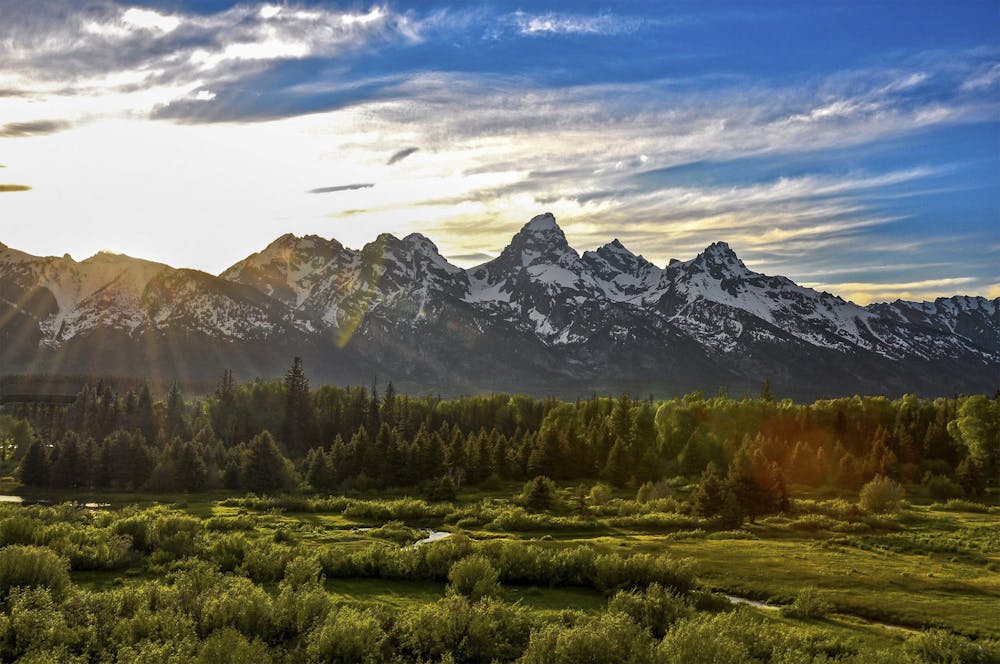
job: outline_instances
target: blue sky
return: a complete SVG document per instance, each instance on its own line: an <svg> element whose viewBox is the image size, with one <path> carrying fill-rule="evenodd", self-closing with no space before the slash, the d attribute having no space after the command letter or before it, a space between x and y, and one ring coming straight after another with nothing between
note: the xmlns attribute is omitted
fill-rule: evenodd
<svg viewBox="0 0 1000 664"><path fill-rule="evenodd" d="M657 263L691 257L712 241L727 240L751 268L792 278L861 302L962 293L1000 295L1000 2L685 2L367 3L91 2L0 0L0 183L32 187L0 194L0 242L34 253L86 256L101 248L217 272L285 232L315 233L356 247L383 232L424 232L455 262L468 267L497 252L530 216L550 209L577 250L592 249L616 237Z"/></svg>

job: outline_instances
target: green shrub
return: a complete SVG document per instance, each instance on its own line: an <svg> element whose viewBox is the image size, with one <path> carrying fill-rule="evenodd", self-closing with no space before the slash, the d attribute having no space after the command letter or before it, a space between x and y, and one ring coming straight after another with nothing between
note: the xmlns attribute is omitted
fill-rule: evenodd
<svg viewBox="0 0 1000 664"><path fill-rule="evenodd" d="M359 500L349 501L343 511L344 515L353 519L373 521L382 523L392 520L400 520L412 522L426 519L443 517L449 511L448 504L438 504L432 505L421 499L407 497L393 500Z"/></svg>
<svg viewBox="0 0 1000 664"><path fill-rule="evenodd" d="M655 501L665 501L673 496L673 490L666 482L661 480L655 484L651 482L646 482L637 490L636 501L643 504L649 503Z"/></svg>
<svg viewBox="0 0 1000 664"><path fill-rule="evenodd" d="M242 533L228 533L222 536L212 540L206 549L205 554L208 560L213 561L223 572L230 572L239 568L243 563L249 544L247 536Z"/></svg>
<svg viewBox="0 0 1000 664"><path fill-rule="evenodd" d="M523 607L510 605L498 600L488 599L472 604L463 597L451 596L432 604L424 605L402 617L397 627L398 637L407 656L404 661L440 661L449 655L459 662L515 661L527 647L533 617Z"/></svg>
<svg viewBox="0 0 1000 664"><path fill-rule="evenodd" d="M828 516L820 514L812 514L810 515L805 515L795 518L788 522L788 527L793 530L809 532L814 532L824 530L831 530L842 523Z"/></svg>
<svg viewBox="0 0 1000 664"><path fill-rule="evenodd" d="M217 532L244 531L253 531L257 525L257 520L248 515L237 515L239 516L229 517L217 516L209 518L205 523L205 529Z"/></svg>
<svg viewBox="0 0 1000 664"><path fill-rule="evenodd" d="M800 590L792 604L782 607L781 612L785 616L802 619L818 619L823 618L833 609L830 605L815 588L805 588Z"/></svg>
<svg viewBox="0 0 1000 664"><path fill-rule="evenodd" d="M148 549L152 552L160 554L160 558L169 560L196 555L199 551L199 536L202 530L202 524L200 520L191 516L173 513L168 513L156 517L148 525L145 536Z"/></svg>
<svg viewBox="0 0 1000 664"><path fill-rule="evenodd" d="M596 521L578 517L568 517L542 513L530 513L523 508L517 506L500 510L489 525L490 529L499 532L517 532L563 530L592 530L599 526Z"/></svg>
<svg viewBox="0 0 1000 664"><path fill-rule="evenodd" d="M733 604L725 594L706 590L693 590L688 596L690 604L699 611L718 612L727 611L733 608Z"/></svg>
<svg viewBox="0 0 1000 664"><path fill-rule="evenodd" d="M148 640L129 643L118 650L117 662L127 662L131 664L161 664L165 662L178 663L193 662L196 655L197 639L193 636L187 636L183 638L164 641L154 641Z"/></svg>
<svg viewBox="0 0 1000 664"><path fill-rule="evenodd" d="M319 583L294 587L283 582L281 590L274 601L274 619L275 629L278 634L287 638L293 638L310 630L325 619L333 607L333 599Z"/></svg>
<svg viewBox="0 0 1000 664"><path fill-rule="evenodd" d="M992 510L986 505L968 500L952 499L945 502L944 509L951 511L955 511L975 513L988 513Z"/></svg>
<svg viewBox="0 0 1000 664"><path fill-rule="evenodd" d="M285 568L281 586L296 588L323 583L322 566L316 555L299 555L289 561Z"/></svg>
<svg viewBox="0 0 1000 664"><path fill-rule="evenodd" d="M70 581L68 561L47 548L34 546L12 545L0 548L0 595L5 596L15 587L46 587L57 593L66 588Z"/></svg>
<svg viewBox="0 0 1000 664"><path fill-rule="evenodd" d="M498 573L487 558L477 555L460 560L454 564L448 574L448 593L465 597L472 601L477 601L486 597L494 597L500 594L500 585L498 581Z"/></svg>
<svg viewBox="0 0 1000 664"><path fill-rule="evenodd" d="M1000 661L1000 649L995 642L977 643L967 638L944 630L934 629L910 637L903 645L903 652L912 664L990 664Z"/></svg>
<svg viewBox="0 0 1000 664"><path fill-rule="evenodd" d="M251 662L255 664L270 664L273 660L267 646L259 640L249 640L239 632L231 628L225 628L211 634L201 643L196 660L197 664L243 664Z"/></svg>
<svg viewBox="0 0 1000 664"><path fill-rule="evenodd" d="M752 532L745 530L725 530L723 531L717 531L706 535L706 539L711 540L756 540L760 538Z"/></svg>
<svg viewBox="0 0 1000 664"><path fill-rule="evenodd" d="M327 614L326 619L309 633L306 640L306 651L309 662L327 662L339 664L374 663L385 661L382 651L386 636L377 618L369 611L362 611L349 607L342 607Z"/></svg>
<svg viewBox="0 0 1000 664"><path fill-rule="evenodd" d="M610 486L604 483L598 483L591 488L587 496L587 503L592 506L602 506L612 499L612 490Z"/></svg>
<svg viewBox="0 0 1000 664"><path fill-rule="evenodd" d="M36 539L45 526L39 521L24 515L15 515L4 518L0 522L0 546L5 546L13 544L36 544L41 543Z"/></svg>
<svg viewBox="0 0 1000 664"><path fill-rule="evenodd" d="M260 637L267 638L272 634L273 610L271 598L264 590L247 579L238 577L227 577L225 583L220 584L207 594L201 606L200 622L203 632L207 633L225 627L232 627L249 638Z"/></svg>
<svg viewBox="0 0 1000 664"><path fill-rule="evenodd" d="M405 526L403 521L391 521L380 527L367 531L368 536L390 541L402 546L403 545L411 544L420 539L424 536L424 532L419 532L412 528Z"/></svg>
<svg viewBox="0 0 1000 664"><path fill-rule="evenodd" d="M695 612L685 599L655 582L642 591L619 591L608 604L608 611L627 615L636 623L644 627L656 638L662 638L670 626L680 620L691 616Z"/></svg>
<svg viewBox="0 0 1000 664"><path fill-rule="evenodd" d="M549 478L542 476L537 476L525 484L521 494L518 498L518 502L530 509L537 511L541 511L553 509L557 506L558 498L555 485Z"/></svg>
<svg viewBox="0 0 1000 664"><path fill-rule="evenodd" d="M706 618L699 616L676 623L668 632L657 649L658 661L667 664L688 664L692 662L711 662L715 664L740 664L753 661L769 661L774 649L774 634L754 612L740 606L735 611L719 614Z"/></svg>
<svg viewBox="0 0 1000 664"><path fill-rule="evenodd" d="M262 539L246 541L242 562L237 571L257 582L268 582L280 580L284 575L287 564L294 557L294 549L286 545L278 544Z"/></svg>
<svg viewBox="0 0 1000 664"><path fill-rule="evenodd" d="M963 488L948 477L941 475L934 475L928 474L924 479L923 484L927 492L929 497L935 500L942 500L955 499L964 497L965 493Z"/></svg>
<svg viewBox="0 0 1000 664"><path fill-rule="evenodd" d="M688 530L708 527L711 522L706 518L675 513L647 513L633 515L614 517L607 520L609 526L617 528L634 528L661 532L668 530Z"/></svg>
<svg viewBox="0 0 1000 664"><path fill-rule="evenodd" d="M572 626L549 626L532 633L529 644L521 660L522 664L577 664L583 662L590 664L645 664L654 662L653 640L647 632L624 614L611 613L604 616ZM712 661L692 659L687 661Z"/></svg>
<svg viewBox="0 0 1000 664"><path fill-rule="evenodd" d="M665 555L634 554L627 556L612 554L599 555L595 560L595 570L594 587L605 592L612 592L616 590L643 588L653 583L658 583L680 593L685 593L692 588L694 580L694 564L690 559L675 560Z"/></svg>
<svg viewBox="0 0 1000 664"><path fill-rule="evenodd" d="M859 506L866 512L874 514L889 513L899 510L903 506L904 492L903 487L897 482L889 478L878 476L863 486L859 495Z"/></svg>
<svg viewBox="0 0 1000 664"><path fill-rule="evenodd" d="M71 633L64 616L47 588L15 588L11 590L8 600L9 612L9 621L6 621L4 639L4 661L23 660L23 654L34 649L58 648L66 644L71 638Z"/></svg>

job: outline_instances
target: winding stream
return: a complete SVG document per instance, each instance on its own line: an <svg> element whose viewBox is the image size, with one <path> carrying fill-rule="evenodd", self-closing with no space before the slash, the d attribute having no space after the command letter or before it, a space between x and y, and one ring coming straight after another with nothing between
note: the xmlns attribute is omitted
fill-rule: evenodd
<svg viewBox="0 0 1000 664"><path fill-rule="evenodd" d="M450 537L453 533L442 531L435 531L429 528L427 537L417 541L411 546L416 547L428 543L440 540Z"/></svg>
<svg viewBox="0 0 1000 664"><path fill-rule="evenodd" d="M55 505L56 501L43 498L39 498L31 497L27 498L16 495L0 495L0 504L5 503L28 505ZM111 506L110 503L100 502L76 502L75 504L79 507L90 509L107 508ZM75 502L71 500L62 500L58 502Z"/></svg>
<svg viewBox="0 0 1000 664"><path fill-rule="evenodd" d="M783 607L780 605L772 604L748 598L725 594L725 597L733 604L742 604L768 611L778 611ZM920 630L916 628L882 622L847 613L842 614L861 621L871 625L879 626L886 629L911 633L919 632Z"/></svg>

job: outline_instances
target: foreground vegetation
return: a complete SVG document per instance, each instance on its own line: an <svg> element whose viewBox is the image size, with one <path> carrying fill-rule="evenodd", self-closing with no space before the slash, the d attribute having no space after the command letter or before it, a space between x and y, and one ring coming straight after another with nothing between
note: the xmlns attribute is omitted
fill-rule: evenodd
<svg viewBox="0 0 1000 664"><path fill-rule="evenodd" d="M83 662L393 662L1000 662L1000 514L996 485L1000 456L1000 399L981 396L937 400L857 398L802 404L776 400L765 386L759 399L688 396L661 402L597 398L572 404L503 395L446 400L326 387L311 391L298 361L284 380L237 385L229 373L205 400L187 402L176 388L157 402L145 386L119 394L111 384L93 383L70 405L12 405L0 417L0 465L6 490L47 504L0 506L0 660Z"/></svg>
<svg viewBox="0 0 1000 664"><path fill-rule="evenodd" d="M521 507L530 486L460 493L455 501L437 503L406 497L285 495L268 497L150 496L148 504L91 509L71 505L0 506L0 658L29 661L210 662L280 661L767 662L1000 662L1000 632L995 619L1000 600L1000 510L992 506L914 505L890 514L869 514L844 499L794 499L786 513L726 530L718 520L667 510L668 505L683 507L698 486L678 487L672 502L639 502L623 491L591 491L580 508L575 485L555 487L545 510ZM760 599L782 610L732 604L726 595ZM448 532L448 538L413 546L429 529Z"/></svg>

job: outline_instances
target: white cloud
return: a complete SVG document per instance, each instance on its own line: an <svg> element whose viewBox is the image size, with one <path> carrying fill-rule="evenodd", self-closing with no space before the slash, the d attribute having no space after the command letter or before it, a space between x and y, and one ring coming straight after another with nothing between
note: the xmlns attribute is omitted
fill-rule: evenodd
<svg viewBox="0 0 1000 664"><path fill-rule="evenodd" d="M510 17L521 34L535 36L555 34L614 35L632 33L641 27L642 21L636 18L616 16L611 14L589 15L578 15L551 13L532 15L522 12L516 12Z"/></svg>
<svg viewBox="0 0 1000 664"><path fill-rule="evenodd" d="M129 8L122 13L121 21L128 25L136 28L155 32L168 33L177 29L182 24L182 20L179 16L163 14L152 10L136 8Z"/></svg>
<svg viewBox="0 0 1000 664"><path fill-rule="evenodd" d="M239 5L215 14L168 14L148 9L98 5L93 11L72 13L65 19L39 25L35 23L0 25L0 57L5 64L0 74L0 89L16 92L0 98L0 117L14 121L32 119L41 103L69 120L84 121L110 116L147 115L171 103L198 97L198 90L210 86L216 88L257 73L279 61L316 57L331 57L356 48L375 39L394 35L408 41L415 39L417 27L405 17L378 6L359 12L266 5Z"/></svg>
<svg viewBox="0 0 1000 664"><path fill-rule="evenodd" d="M988 89L996 85L1000 80L1000 63L993 63L986 66L963 82L962 89L968 91L976 91Z"/></svg>

